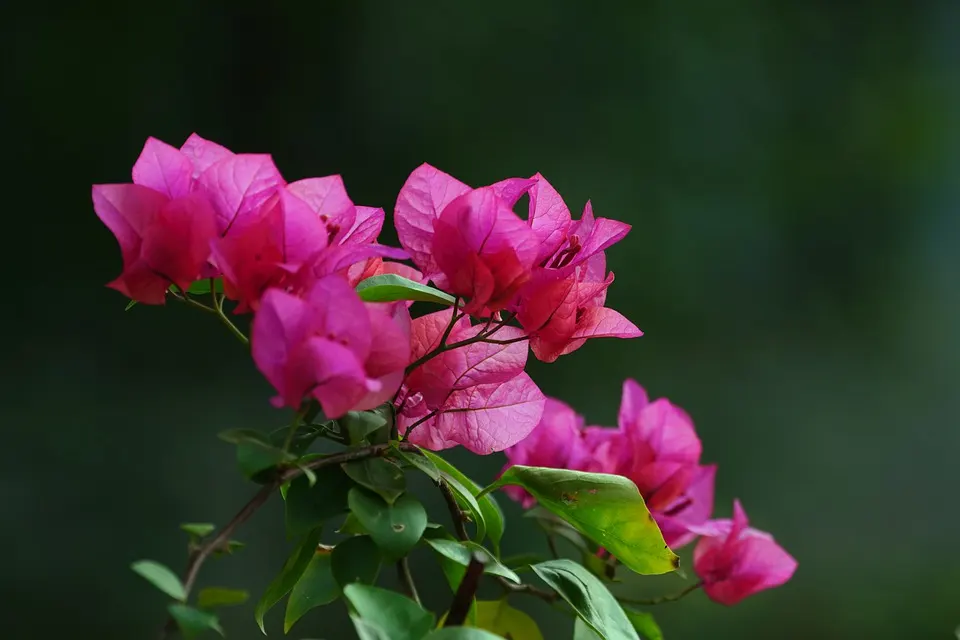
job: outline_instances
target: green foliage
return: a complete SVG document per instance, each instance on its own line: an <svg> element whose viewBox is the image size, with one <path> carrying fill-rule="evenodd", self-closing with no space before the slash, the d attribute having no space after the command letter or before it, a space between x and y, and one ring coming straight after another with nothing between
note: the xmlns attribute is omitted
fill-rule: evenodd
<svg viewBox="0 0 960 640"><path fill-rule="evenodd" d="M479 553L485 558L484 573L503 577L517 584L521 582L519 576L513 571L505 566L486 549L477 543L471 542L460 542L452 540L436 539L423 540L439 554L465 567L470 563L473 553Z"/></svg>
<svg viewBox="0 0 960 640"><path fill-rule="evenodd" d="M313 557L318 546L321 530L318 528L306 534L287 559L280 572L269 585L255 608L255 619L261 630L265 633L264 620L264 615L292 589L302 576Z"/></svg>
<svg viewBox="0 0 960 640"><path fill-rule="evenodd" d="M639 637L617 601L600 580L576 562L568 559L558 559L531 566L535 573L567 601L589 628L604 640L639 640Z"/></svg>
<svg viewBox="0 0 960 640"><path fill-rule="evenodd" d="M348 494L353 484L341 468L335 464L318 468L316 472L317 482L311 487L307 477L298 477L291 482L287 491L285 506L285 517L288 536L295 537L303 534L323 524L327 519L340 515L348 510Z"/></svg>
<svg viewBox="0 0 960 640"><path fill-rule="evenodd" d="M426 636L423 640L502 640L501 636L496 635L485 630L476 628L459 626L457 627L446 627L435 631ZM520 636L513 639L516 640L523 640Z"/></svg>
<svg viewBox="0 0 960 640"><path fill-rule="evenodd" d="M180 603L174 603L168 606L168 612L177 623L182 633L185 638L192 638L206 631L214 631L222 636L225 635L215 614L197 609Z"/></svg>
<svg viewBox="0 0 960 640"><path fill-rule="evenodd" d="M515 465L506 470L502 476L484 491L508 485L521 486L537 499L538 503L605 548L626 566L637 573L650 575L671 572L679 567L679 559L667 546L659 529L633 482L621 476Z"/></svg>
<svg viewBox="0 0 960 640"><path fill-rule="evenodd" d="M288 463L297 459L295 455L285 451L268 436L252 429L232 429L217 434L220 439L236 445L236 453L238 466L245 477L261 482L267 480L262 476L263 472L282 463Z"/></svg>
<svg viewBox="0 0 960 640"><path fill-rule="evenodd" d="M505 598L494 601L477 601L475 626L503 637L508 637L514 640L543 640L543 637L535 621L527 614L510 606Z"/></svg>
<svg viewBox="0 0 960 640"><path fill-rule="evenodd" d="M200 608L205 609L213 608L223 606L231 606L243 604L249 599L249 595L248 591L216 587L209 587L201 590L198 595L197 600L197 604Z"/></svg>
<svg viewBox="0 0 960 640"><path fill-rule="evenodd" d="M385 274L370 277L357 284L356 290L361 299L368 302L388 302L404 300L431 302L448 306L454 304L454 297L444 292L429 286L420 284L414 281L395 274Z"/></svg>
<svg viewBox="0 0 960 640"><path fill-rule="evenodd" d="M187 594L185 588L177 575L171 570L163 565L151 560L141 560L131 564L131 569L147 580L158 589L169 596L181 602L186 601Z"/></svg>
<svg viewBox="0 0 960 640"><path fill-rule="evenodd" d="M381 457L376 457L342 464L343 471L356 483L371 490L379 495L388 503L392 505L406 489L406 481L402 469L394 463Z"/></svg>
<svg viewBox="0 0 960 640"><path fill-rule="evenodd" d="M380 550L374 541L368 536L355 536L340 542L334 549L331 555L331 571L337 583L342 587L354 582L366 584L374 584L380 571L382 562Z"/></svg>
<svg viewBox="0 0 960 640"><path fill-rule="evenodd" d="M347 444L356 445L366 442L374 443L380 441L385 441L389 435L389 429L393 414L385 415L384 410L379 409L371 411L350 411L336 421L345 437Z"/></svg>
<svg viewBox="0 0 960 640"><path fill-rule="evenodd" d="M480 487L455 467L439 456L426 450L422 450L423 454L438 468L457 496L462 501L461 506L466 508L472 515L477 527L477 541L481 543L485 536L489 537L492 543L495 555L499 556L499 545L503 535L505 527L502 510L489 493L479 497Z"/></svg>
<svg viewBox="0 0 960 640"><path fill-rule="evenodd" d="M643 640L663 640L664 636L659 626L656 622L652 614L625 607L624 606L623 610L629 620Z"/></svg>
<svg viewBox="0 0 960 640"><path fill-rule="evenodd" d="M188 293L194 295L199 295L208 294L211 292L211 279L204 279L193 282L188 289ZM213 289L218 293L223 293L223 278L216 278L212 280L213 282Z"/></svg>
<svg viewBox="0 0 960 640"><path fill-rule="evenodd" d="M191 535L192 538L202 538L213 532L217 527L211 523L184 523L180 525L180 529Z"/></svg>
<svg viewBox="0 0 960 640"><path fill-rule="evenodd" d="M359 618L371 629L383 635L366 636L374 638L387 638L391 640L421 640L434 625L434 616L406 596L381 588L354 583L344 587L344 595Z"/></svg>
<svg viewBox="0 0 960 640"><path fill-rule="evenodd" d="M284 633L288 633L294 624L306 613L313 608L331 603L341 596L341 588L334 578L332 570L332 554L329 549L318 548L306 569L292 590L288 599L284 620Z"/></svg>
<svg viewBox="0 0 960 640"><path fill-rule="evenodd" d="M419 541L426 527L427 515L423 506L415 497L405 493L391 505L378 495L359 487L355 487L349 490L348 500L350 509L362 526L366 529L387 560L394 561L404 557Z"/></svg>

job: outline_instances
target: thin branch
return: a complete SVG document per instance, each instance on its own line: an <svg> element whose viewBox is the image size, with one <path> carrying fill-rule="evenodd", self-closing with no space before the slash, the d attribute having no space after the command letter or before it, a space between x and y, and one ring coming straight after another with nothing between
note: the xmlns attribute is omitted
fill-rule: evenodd
<svg viewBox="0 0 960 640"><path fill-rule="evenodd" d="M461 626L465 622L477 591L484 568L484 558L479 552L471 553L471 559L454 597L443 626Z"/></svg>
<svg viewBox="0 0 960 640"><path fill-rule="evenodd" d="M470 538L466 529L464 516L463 512L460 508L456 498L447 482L442 477L438 480L437 485L441 492L446 502L452 518L457 536L461 541L468 541Z"/></svg>
<svg viewBox="0 0 960 640"><path fill-rule="evenodd" d="M279 486L280 482L275 480L261 488L214 537L197 548L190 555L182 582L185 594L189 595L196 581L200 568L208 557L215 551L228 548L230 539L236 529L245 522L266 503ZM166 638L168 634L176 628L176 621L171 616L160 633L160 639Z"/></svg>
<svg viewBox="0 0 960 640"><path fill-rule="evenodd" d="M407 557L402 557L396 564L399 579L401 584L404 589L405 593L419 605L421 602L409 565Z"/></svg>
<svg viewBox="0 0 960 640"><path fill-rule="evenodd" d="M544 590L529 584L517 584L498 576L497 579L499 583L507 592L532 595L548 602L553 602L557 600L558 596L556 592Z"/></svg>
<svg viewBox="0 0 960 640"><path fill-rule="evenodd" d="M229 541L236 529L252 517L283 484L299 477L306 468L313 470L346 462L384 455L391 446L397 446L404 451L419 452L417 447L408 443L383 443L349 451L313 460L298 467L288 468L279 472L268 484L264 485L218 533L193 551L190 555L182 581L185 592L188 596L195 583L201 567L211 554L219 550L229 549ZM176 622L170 617L158 636L162 639L176 629Z"/></svg>
<svg viewBox="0 0 960 640"><path fill-rule="evenodd" d="M507 325L513 319L514 314L505 314L502 320L487 331L485 326L473 337L449 344L445 342L457 321L465 315L454 313L441 342L436 348L416 360L406 368L405 375L409 375L414 370L434 358L446 352L476 343L483 342L494 344L509 344L527 339L527 336L505 340L490 340L489 338Z"/></svg>
<svg viewBox="0 0 960 640"><path fill-rule="evenodd" d="M622 603L649 606L656 605L664 603L677 601L703 586L703 581L699 581L688 586L681 591L675 594L667 595L649 599L633 599L618 597L617 599Z"/></svg>
<svg viewBox="0 0 960 640"><path fill-rule="evenodd" d="M434 417L439 413L439 409L435 409L416 421L405 430L404 435L404 439L408 439L410 434L417 427Z"/></svg>

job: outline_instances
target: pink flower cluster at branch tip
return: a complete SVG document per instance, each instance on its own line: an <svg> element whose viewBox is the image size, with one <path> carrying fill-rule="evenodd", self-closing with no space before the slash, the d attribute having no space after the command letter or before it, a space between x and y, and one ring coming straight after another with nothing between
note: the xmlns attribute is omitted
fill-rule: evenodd
<svg viewBox="0 0 960 640"><path fill-rule="evenodd" d="M689 415L665 399L650 400L644 389L632 379L624 382L617 429L585 425L583 418L563 402L548 398L540 423L527 438L505 451L508 461L505 469L515 464L559 468L620 475L634 481L669 545L675 549L690 543L699 535L704 536L696 548L696 557L704 557L694 568L704 581L707 594L719 602L730 604L757 591L781 584L791 576L796 563L766 535L746 529L746 520L737 503L734 520L710 520L713 508L716 465L700 465L702 447ZM521 489L511 487L507 493L526 508L533 506L534 498ZM729 542L742 538L750 542Z"/></svg>
<svg viewBox="0 0 960 640"><path fill-rule="evenodd" d="M575 221L559 195L540 173L530 178L511 178L487 187L472 188L426 163L414 171L401 189L395 208L395 219L399 240L425 275L440 287L467 299L466 312L483 316L503 310L512 311L526 331L535 356L547 363L575 350L589 337L639 337L643 333L619 313L604 306L607 288L613 281L613 273L607 274L604 250L622 239L631 227L621 222L595 217L588 202L581 220ZM528 220L521 219L512 209L521 196L528 194L530 200Z"/></svg>
<svg viewBox="0 0 960 640"><path fill-rule="evenodd" d="M299 408L307 397L317 400L328 419L393 401L398 408L397 428L414 442L436 450L458 445L483 454L517 445L541 422L546 399L524 370L529 349L541 360L551 361L578 348L590 336L641 336L637 328L603 304L613 274L606 274L604 250L625 236L629 225L593 216L589 202L580 221L573 221L561 198L543 177L510 178L476 190L427 164L412 172L396 199L395 220L403 250L377 244L385 220L382 209L355 205L338 175L287 182L268 154L239 154L194 134L179 149L150 137L132 170L133 184L93 186L94 210L121 243L124 271L109 285L141 303L164 304L172 284L185 293L195 280L222 277L224 297L236 302L234 313L254 312L250 349L257 366L278 392L274 404ZM354 288L364 279L392 273L422 284L431 280L464 304L410 321L409 303L364 303ZM523 195L529 195L529 216L524 220L512 210ZM222 314L222 299L214 293L211 311ZM417 268L396 262L411 257Z"/></svg>

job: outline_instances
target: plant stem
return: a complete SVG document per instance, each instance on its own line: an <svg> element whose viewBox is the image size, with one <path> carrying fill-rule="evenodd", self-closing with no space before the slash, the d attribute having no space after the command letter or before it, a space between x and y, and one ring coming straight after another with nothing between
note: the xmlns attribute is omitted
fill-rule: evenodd
<svg viewBox="0 0 960 640"><path fill-rule="evenodd" d="M182 582L185 594L189 595L194 585L200 569L207 558L216 550L228 548L230 538L236 529L250 518L258 510L263 506L278 487L280 483L276 480L261 488L217 534L192 552L189 558ZM176 629L176 621L171 617L161 631L160 638L166 638L170 632Z"/></svg>
<svg viewBox="0 0 960 640"><path fill-rule="evenodd" d="M477 335L454 343L448 344L442 342L432 351L417 359L406 368L405 375L409 375L415 369L432 359L448 351L480 342L487 342L493 344L509 344L529 338L527 336L501 341L488 339L505 326L513 319L513 314L505 314L505 317L489 330L482 329ZM462 315L458 317L455 313L451 318L451 322L444 337L449 337L449 332Z"/></svg>
<svg viewBox="0 0 960 640"><path fill-rule="evenodd" d="M497 579L500 585L509 593L515 593L528 594L544 600L549 603L557 600L558 594L554 592L544 590L529 584L517 584L498 576Z"/></svg>
<svg viewBox="0 0 960 640"><path fill-rule="evenodd" d="M437 485L446 502L452 518L457 536L461 541L468 541L470 538L465 526L464 515L451 489L446 481L442 477L438 480Z"/></svg>
<svg viewBox="0 0 960 640"><path fill-rule="evenodd" d="M462 626L466 619L473 602L474 597L479 586L479 582L484 570L484 560L481 554L473 552L465 573L455 594L443 626Z"/></svg>
<svg viewBox="0 0 960 640"><path fill-rule="evenodd" d="M407 428L404 433L404 439L407 439L414 429L430 419L434 417L439 413L439 408L430 412L419 419Z"/></svg>
<svg viewBox="0 0 960 640"><path fill-rule="evenodd" d="M296 432L302 421L311 408L309 403L297 412L291 424L288 429L288 431L282 450L285 454L288 452Z"/></svg>
<svg viewBox="0 0 960 640"><path fill-rule="evenodd" d="M237 529L257 512L282 485L302 475L305 468L313 470L346 462L384 455L391 446L399 446L402 450L419 453L419 448L414 445L402 443L384 443L347 451L311 461L298 467L283 470L257 492L217 534L197 548L190 554L182 582L187 596L191 592L201 567L212 553L221 549L227 549L230 538ZM171 616L162 629L159 636L162 640L177 628L175 621Z"/></svg>
<svg viewBox="0 0 960 640"><path fill-rule="evenodd" d="M409 567L408 558L405 557L398 561L396 565L399 579L407 595L415 601L419 605L421 602L412 574Z"/></svg>
<svg viewBox="0 0 960 640"><path fill-rule="evenodd" d="M616 598L622 603L649 606L670 602L678 601L690 593L703 586L703 581L699 581L688 586L679 592L674 594L662 596L650 599L642 599Z"/></svg>

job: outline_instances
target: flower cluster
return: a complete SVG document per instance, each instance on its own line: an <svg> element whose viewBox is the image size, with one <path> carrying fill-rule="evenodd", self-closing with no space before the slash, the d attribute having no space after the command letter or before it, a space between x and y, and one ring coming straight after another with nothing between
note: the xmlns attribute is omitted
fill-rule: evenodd
<svg viewBox="0 0 960 640"><path fill-rule="evenodd" d="M263 487L215 536L212 523L182 525L191 536L190 559L182 581L163 565L145 559L132 568L173 599L164 633L179 625L187 636L203 629L221 631L208 590L199 592L196 608L187 604L200 564L233 544L232 533L275 493L284 495L287 532L298 544L254 610L261 631L265 612L286 596L285 631L309 610L345 598L360 636L387 637L399 619L410 621L410 640L455 636L434 630L435 615L421 605L407 558L416 546L436 551L454 598L441 617L441 626L474 626L509 637L541 637L533 620L506 602L477 599L480 577L494 577L507 593L569 602L579 617L576 625L599 637L634 639L661 635L649 615L622 606L675 600L702 586L710 598L727 605L790 580L797 563L768 534L751 528L738 501L731 519L712 519L716 465L701 464L701 444L689 415L665 399L652 400L634 380L625 382L617 429L589 426L570 406L544 395L525 370L529 355L550 363L596 337L638 338L642 331L605 303L614 275L607 271L605 250L628 235L628 224L595 216L589 201L578 221L544 176L514 177L476 189L426 164L415 169L399 191L393 217L402 249L377 242L386 217L382 209L353 204L339 175L287 181L267 154L238 154L194 134L179 148L149 138L132 170L132 183L93 186L93 208L121 245L123 272L108 285L139 303L158 305L172 299L213 314L248 347L255 365L275 390L272 404L295 410L291 425L268 433L238 428L219 435L235 445L242 472ZM540 562L499 557L505 517L491 494L501 488L523 503L548 533L554 558ZM644 602L608 591L619 565L642 575L666 574L680 567L674 550L698 538L692 564L701 581L675 595ZM509 465L497 480L483 488L434 452L459 445L479 455L505 450ZM442 493L454 527L428 526L428 510L407 488L405 472L424 473ZM405 596L373 587L383 562L395 563ZM582 564L558 555L553 534L561 533L582 551ZM346 446L340 453L319 455L308 448L322 436ZM217 604L243 601L247 592L218 589ZM548 585L548 591L522 581L522 567ZM424 313L410 314L414 301L435 305ZM530 206L524 217L514 210L525 195ZM326 523L344 516L340 528Z"/></svg>
<svg viewBox="0 0 960 640"><path fill-rule="evenodd" d="M702 446L688 413L663 398L651 401L643 388L633 379L624 382L617 429L584 425L584 419L565 403L548 397L540 423L526 439L505 451L509 462L505 469L517 465L557 468L620 475L634 481L670 548L680 548L701 536L694 552L694 569L701 579L706 593L720 603L731 605L756 592L783 584L790 579L796 567L796 561L767 534L748 527L746 515L739 502L735 503L733 520L711 520L717 465L701 465ZM510 487L507 492L526 507L534 506L534 498L521 489Z"/></svg>
<svg viewBox="0 0 960 640"><path fill-rule="evenodd" d="M524 370L528 351L547 363L576 350L590 337L638 337L641 330L603 303L614 274L607 272L604 250L626 236L629 225L595 216L588 202L580 220L575 220L555 189L539 174L474 189L427 164L415 169L400 191L393 215L402 250L377 243L384 221L383 209L354 205L338 175L287 182L268 154L238 154L194 134L179 148L149 138L133 168L132 183L93 186L95 212L118 239L123 257L123 273L108 285L140 303L163 304L171 295L184 300L192 282L221 277L226 298L236 302L234 314L252 313L251 348L255 364L277 391L273 404L297 408L314 399L329 419L395 402L398 428L413 442L435 450L460 444L481 455L502 450L524 439L540 421L546 398ZM369 277L391 273L421 284L431 282L456 297L454 308L411 319L407 303L364 301L355 286ZM513 210L523 194L530 199L526 220ZM410 258L415 266L396 262Z"/></svg>

